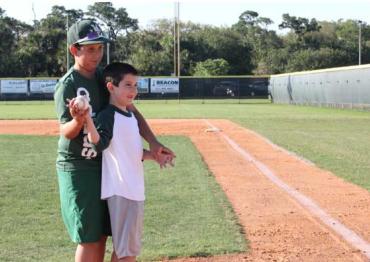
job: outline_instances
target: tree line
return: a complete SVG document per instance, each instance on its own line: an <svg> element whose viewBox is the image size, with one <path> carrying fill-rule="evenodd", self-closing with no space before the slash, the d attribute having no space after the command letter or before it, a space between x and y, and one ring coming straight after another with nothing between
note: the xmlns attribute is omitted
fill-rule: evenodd
<svg viewBox="0 0 370 262"><path fill-rule="evenodd" d="M219 27L188 22L180 24L181 75L187 76L271 74L352 65L358 64L358 50L359 22L355 20L321 21L283 14L279 28L288 30L286 34L279 35L276 31L267 29L273 22L270 18L261 17L257 12L247 10L241 13L236 23L229 27ZM174 69L173 54L174 47L173 38L173 21L165 19L156 20L145 29L138 28L138 20L130 17L125 8L116 8L109 2L98 2L87 7L87 11L68 9L62 6L53 6L51 12L43 19L34 21L32 26L6 15L6 11L0 8L0 77L33 77L42 76L59 77L67 71L66 38L67 17L69 25L83 18L95 18L114 41L110 47L111 61L124 61L134 64L140 71L141 75L154 76L172 74ZM362 37L362 63L370 63L370 27L365 23L361 23ZM102 65L106 62L104 57Z"/></svg>

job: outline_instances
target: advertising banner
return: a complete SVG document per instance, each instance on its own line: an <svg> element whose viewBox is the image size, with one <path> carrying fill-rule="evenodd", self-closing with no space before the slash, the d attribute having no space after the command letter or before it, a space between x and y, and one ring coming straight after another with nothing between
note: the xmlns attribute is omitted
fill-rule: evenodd
<svg viewBox="0 0 370 262"><path fill-rule="evenodd" d="M149 91L149 78L141 78L141 76L138 80L137 84L138 86L138 93L142 94L143 93L148 93Z"/></svg>
<svg viewBox="0 0 370 262"><path fill-rule="evenodd" d="M50 80L30 80L30 92L33 93L54 93L54 89L57 82L57 80L52 80L48 79Z"/></svg>
<svg viewBox="0 0 370 262"><path fill-rule="evenodd" d="M177 78L151 78L151 86L150 84L151 93L178 93L179 91L179 79Z"/></svg>
<svg viewBox="0 0 370 262"><path fill-rule="evenodd" d="M9 94L9 93L13 94L17 93L18 94L22 94L22 93L26 94L27 92L27 80L1 80L1 93L5 94Z"/></svg>

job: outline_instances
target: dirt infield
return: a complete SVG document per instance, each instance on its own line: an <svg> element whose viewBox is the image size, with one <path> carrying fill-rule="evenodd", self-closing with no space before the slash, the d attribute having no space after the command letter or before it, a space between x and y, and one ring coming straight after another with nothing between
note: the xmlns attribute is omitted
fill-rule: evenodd
<svg viewBox="0 0 370 262"><path fill-rule="evenodd" d="M148 121L156 134L188 136L197 148L229 199L250 241L251 250L249 253L205 258L190 258L178 259L175 261L370 261L369 247L370 237L370 193L335 176L329 172L322 170L282 149L275 146L257 134L226 120L152 120ZM0 134L58 135L58 127L56 121L0 121Z"/></svg>

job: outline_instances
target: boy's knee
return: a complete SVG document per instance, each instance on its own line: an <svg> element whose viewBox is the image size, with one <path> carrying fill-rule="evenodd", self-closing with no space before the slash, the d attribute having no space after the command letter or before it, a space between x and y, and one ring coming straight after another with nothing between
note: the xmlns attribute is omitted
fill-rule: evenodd
<svg viewBox="0 0 370 262"><path fill-rule="evenodd" d="M136 257L134 256L125 256L127 257L123 257L119 259L118 258L118 262L136 262Z"/></svg>
<svg viewBox="0 0 370 262"><path fill-rule="evenodd" d="M95 242L87 243L81 243L78 245L85 249L99 249L105 246L105 245L107 238L105 235L104 237L102 237L99 241Z"/></svg>
<svg viewBox="0 0 370 262"><path fill-rule="evenodd" d="M100 242L86 243L80 243L79 246L84 249L97 249L101 246L101 242L99 241Z"/></svg>
<svg viewBox="0 0 370 262"><path fill-rule="evenodd" d="M106 241L108 237L106 236L102 236L100 240L99 239L99 243L101 243L105 245Z"/></svg>

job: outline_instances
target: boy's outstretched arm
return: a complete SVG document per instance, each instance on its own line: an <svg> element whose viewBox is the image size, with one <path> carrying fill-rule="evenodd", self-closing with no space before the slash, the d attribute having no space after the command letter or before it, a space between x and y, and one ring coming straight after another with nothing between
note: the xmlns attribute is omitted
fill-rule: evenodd
<svg viewBox="0 0 370 262"><path fill-rule="evenodd" d="M157 139L144 118L141 114L132 103L128 108L129 110L133 112L138 122L140 135L149 143L150 151L156 155L163 154L167 154L171 156L171 158L172 158L176 157L173 151L170 149L161 144Z"/></svg>
<svg viewBox="0 0 370 262"><path fill-rule="evenodd" d="M161 153L156 156L153 155L152 152L149 151L145 149L143 149L143 155L142 160L153 160L157 162L160 166L160 168L164 168L168 166L166 165L174 166L173 159L174 158L170 156L172 155Z"/></svg>

